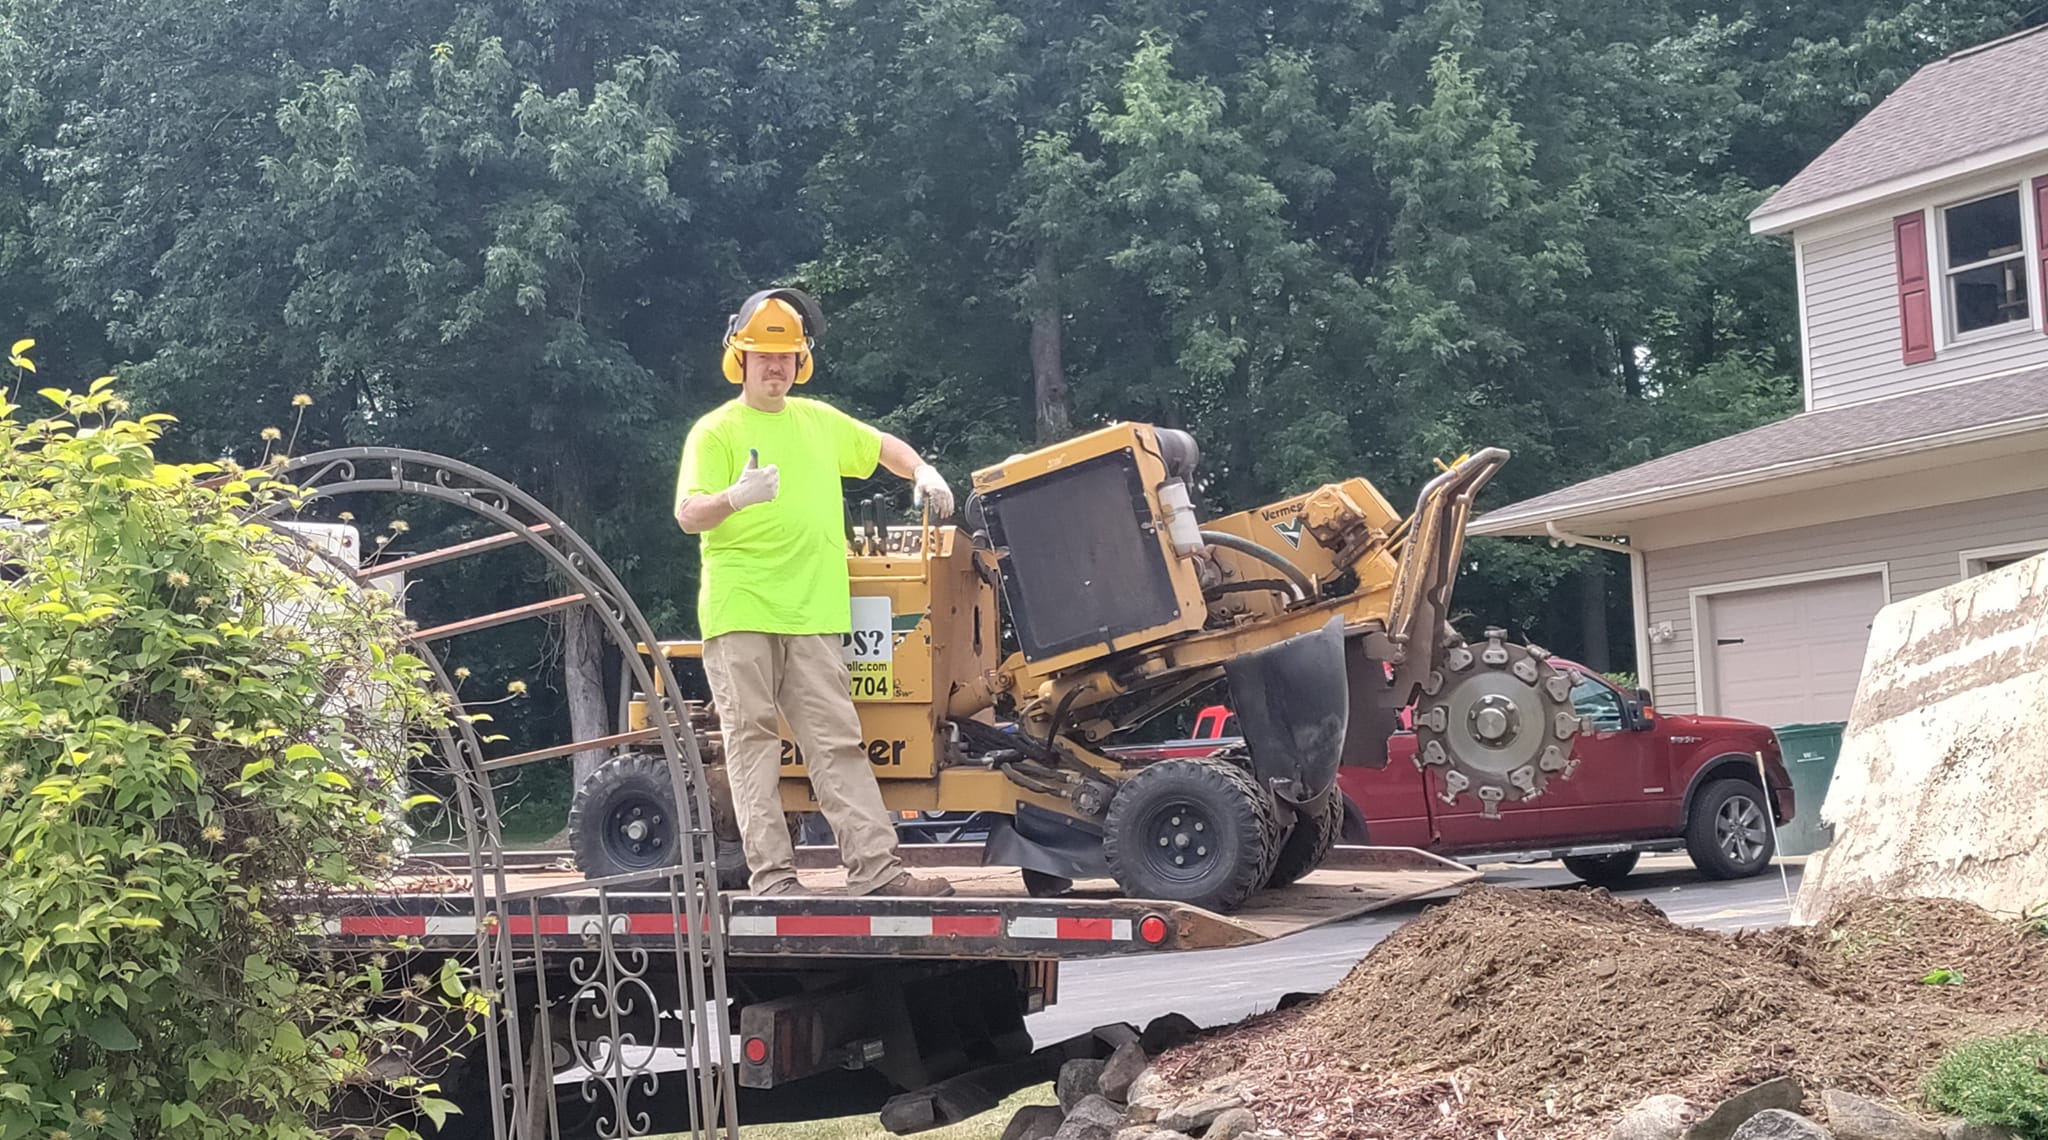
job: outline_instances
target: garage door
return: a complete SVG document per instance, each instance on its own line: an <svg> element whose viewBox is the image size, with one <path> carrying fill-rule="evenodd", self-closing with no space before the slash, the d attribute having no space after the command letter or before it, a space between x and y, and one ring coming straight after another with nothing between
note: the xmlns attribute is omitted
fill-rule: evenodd
<svg viewBox="0 0 2048 1140"><path fill-rule="evenodd" d="M1874 616L1884 603L1882 578L1874 574L1710 595L1703 600L1716 713L1772 724L1847 720Z"/></svg>

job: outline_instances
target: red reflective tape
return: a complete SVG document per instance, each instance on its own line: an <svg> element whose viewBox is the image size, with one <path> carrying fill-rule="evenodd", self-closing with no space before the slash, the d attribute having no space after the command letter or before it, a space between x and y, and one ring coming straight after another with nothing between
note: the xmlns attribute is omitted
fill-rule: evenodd
<svg viewBox="0 0 2048 1140"><path fill-rule="evenodd" d="M999 938L1003 932L1003 919L999 916L933 916L933 935L984 938Z"/></svg>
<svg viewBox="0 0 2048 1140"><path fill-rule="evenodd" d="M539 933L543 935L566 935L569 931L569 920L567 915L544 915L539 916ZM528 915L512 915L506 921L506 928L512 935L531 935L535 933L533 916Z"/></svg>
<svg viewBox="0 0 2048 1140"><path fill-rule="evenodd" d="M841 916L825 915L786 915L777 917L777 934L784 936L845 936L868 937L872 932L870 916L862 915Z"/></svg>
<svg viewBox="0 0 2048 1140"><path fill-rule="evenodd" d="M687 915L679 917L669 913L649 912L629 914L628 929L631 933L644 934L673 934L687 927L688 922Z"/></svg>
<svg viewBox="0 0 2048 1140"><path fill-rule="evenodd" d="M1057 937L1061 939L1092 940L1112 940L1114 936L1113 920L1105 918L1079 918L1063 917L1058 919Z"/></svg>
<svg viewBox="0 0 2048 1140"><path fill-rule="evenodd" d="M423 936L426 931L426 918L422 916L371 916L367 917L346 917L341 920L341 931L342 935L367 936Z"/></svg>

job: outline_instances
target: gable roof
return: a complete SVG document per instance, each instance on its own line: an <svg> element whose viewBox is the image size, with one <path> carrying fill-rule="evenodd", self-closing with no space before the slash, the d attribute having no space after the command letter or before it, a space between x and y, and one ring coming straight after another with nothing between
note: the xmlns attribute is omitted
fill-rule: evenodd
<svg viewBox="0 0 2048 1140"><path fill-rule="evenodd" d="M1468 524L1469 533L1482 535L1543 534L1546 522L1564 523L1575 517L1632 508L1638 518L1667 514L1684 508L1655 509L1668 501L1820 469L2001 436L2048 430L2048 367L1865 403L1807 413L1678 452L1491 511Z"/></svg>
<svg viewBox="0 0 2048 1140"><path fill-rule="evenodd" d="M1751 214L1753 232L1778 232L1827 208L1829 203L1912 188L1914 182L1950 176L1949 167L2025 157L2029 151L2048 151L2048 38L2048 25L1962 51L1923 67Z"/></svg>

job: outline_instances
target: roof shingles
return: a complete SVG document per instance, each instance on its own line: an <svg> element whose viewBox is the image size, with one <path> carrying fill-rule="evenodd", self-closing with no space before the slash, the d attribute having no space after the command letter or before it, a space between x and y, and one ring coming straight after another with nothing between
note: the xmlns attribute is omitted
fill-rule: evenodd
<svg viewBox="0 0 2048 1140"><path fill-rule="evenodd" d="M2048 148L2048 25L1944 58L1918 71L1751 214L1753 220L1781 214L1905 176L2037 138Z"/></svg>
<svg viewBox="0 0 2048 1140"><path fill-rule="evenodd" d="M1644 503L1679 497L1707 484L1766 477L1768 470L1802 461L1822 462L1892 445L1902 447L1952 434L2048 419L2048 367L1861 404L1799 415L1502 507L1475 520L1470 529L1479 534L1500 533L1546 519L1563 520L1604 502L1628 496Z"/></svg>

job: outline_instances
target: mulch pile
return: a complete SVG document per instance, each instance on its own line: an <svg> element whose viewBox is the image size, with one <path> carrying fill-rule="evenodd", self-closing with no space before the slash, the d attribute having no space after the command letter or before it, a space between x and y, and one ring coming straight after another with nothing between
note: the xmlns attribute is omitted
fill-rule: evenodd
<svg viewBox="0 0 2048 1140"><path fill-rule="evenodd" d="M1177 1085L1230 1073L1242 1080L1263 1125L1308 1140L1602 1137L1621 1110L1654 1093L1678 1093L1702 1107L1776 1075L1797 1075L1813 1091L1832 1086L1911 1105L1925 1075L1947 1047L1961 1040L2048 1025L2048 938L1963 903L1941 900L1872 901L1844 909L1816 926L1730 935L1675 926L1650 903L1619 901L1603 891L1537 891L1482 888L1432 909L1375 947L1340 985L1319 1000L1219 1030L1160 1059L1161 1073ZM1961 980L1944 986L1923 980L1939 969Z"/></svg>

